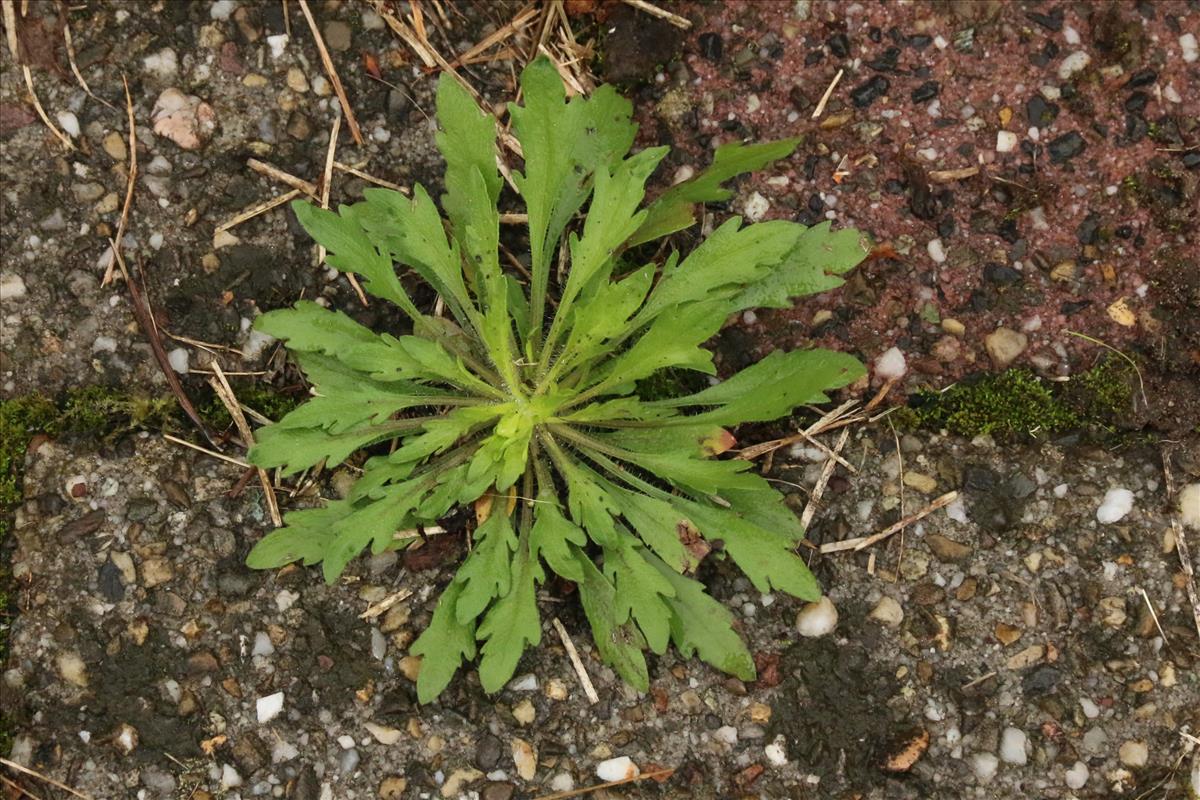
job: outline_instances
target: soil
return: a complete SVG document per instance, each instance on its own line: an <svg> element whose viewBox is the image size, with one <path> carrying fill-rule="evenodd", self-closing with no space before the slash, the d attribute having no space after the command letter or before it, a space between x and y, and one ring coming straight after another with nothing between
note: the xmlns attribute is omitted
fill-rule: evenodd
<svg viewBox="0 0 1200 800"><path fill-rule="evenodd" d="M34 439L25 456L23 494L0 552L14 605L0 697L11 739L6 756L97 798L535 797L594 784L601 760L628 755L644 772L671 766L672 777L594 793L593 797L932 798L1189 797L1193 752L1183 733L1200 731L1200 649L1171 528L1163 452L1178 486L1200 480L1200 272L1195 265L1200 67L1184 45L1200 28L1196 2L731 2L660 3L694 22L686 33L623 4L568 3L580 38L597 37L596 73L623 85L642 124L638 143L674 146L655 184L706 164L721 141L803 137L793 157L737 184L734 199L708 208L713 221L767 205L766 217L863 229L877 246L844 287L786 309L743 316L721 334L721 368L731 370L777 348L833 346L870 362L897 346L908 368L887 403L1011 365L1066 384L1118 349L1136 361L1145 392L1132 393L1123 426L1136 432L1097 446L1077 437L1035 442L892 428L887 419L855 428L844 452L857 471L835 470L809 534L815 545L878 531L954 488L962 499L863 553L814 554L811 563L841 615L835 633L815 640L796 635L796 601L759 594L722 563L701 573L714 595L736 611L760 669L747 684L671 654L653 661L649 694L634 693L596 658L574 596L555 586L543 596L544 639L498 696L484 695L473 672L461 673L437 704L418 707L404 657L450 572L455 540L435 559L363 558L333 587L312 570L248 571L243 556L271 526L260 496L237 467L170 444L155 431ZM246 167L253 157L314 182L321 174L337 102L302 14L275 3L92 2L65 7L80 70L99 100L83 92L68 66L59 5L33 0L18 29L39 101L60 128L79 127L67 152L34 114L13 55L4 47L0 94L3 225L0 229L0 395L5 401L95 384L151 396L168 394L165 380L133 318L124 281L101 287L130 169L122 77L127 77L137 128L138 177L123 252L143 283L186 391L201 398L212 353L241 379L297 390L279 352L248 335L256 313L316 295L373 327L395 328L399 316L376 304L363 308L344 278L315 266L315 250L290 213L278 208L215 237L216 225L287 188ZM337 157L387 181L438 188L440 169L430 118L435 80L362 2L310 2L364 132L360 147L342 130ZM152 109L168 87L210 104L217 126L198 150L153 132ZM462 52L517 13L518 3L447 3L436 39L443 53ZM768 470L802 508L822 466L817 450L780 450ZM466 77L493 105L513 97L511 63L472 65ZM549 620L556 615L571 634L602 699L590 705ZM1112 524L1096 515L1110 489L1131 490L1133 510ZM1000 327L1025 336L1012 359L994 357L985 342ZM415 593L383 619L360 619L367 605L403 588ZM331 198L351 202L369 183L340 173ZM534 777L520 778L512 753L526 742L536 754ZM283 714L260 723L256 702L282 691ZM839 69L845 72L818 119L811 114ZM791 429L784 425L739 432L744 443ZM19 777L37 797L63 796L50 786ZM951 179L937 173L978 167L978 173Z"/></svg>

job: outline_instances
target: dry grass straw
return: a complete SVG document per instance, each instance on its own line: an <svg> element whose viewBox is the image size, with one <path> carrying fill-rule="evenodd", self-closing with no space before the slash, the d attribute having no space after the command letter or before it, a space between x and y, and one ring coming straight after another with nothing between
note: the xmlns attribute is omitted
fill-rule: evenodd
<svg viewBox="0 0 1200 800"><path fill-rule="evenodd" d="M208 382L225 406L239 433L247 450L254 444L253 434L232 388L218 361L214 359L211 364L215 375ZM282 527L282 521L276 496L269 476L266 470L260 467L256 467L271 518L276 527Z"/></svg>
<svg viewBox="0 0 1200 800"><path fill-rule="evenodd" d="M327 49L322 36L309 7L307 0L299 0L300 6L315 40L324 69L332 84L347 120L352 137L358 146L362 146L364 142L359 126L339 76Z"/></svg>
<svg viewBox="0 0 1200 800"><path fill-rule="evenodd" d="M129 164L125 197L116 234L114 238L115 244L113 258L109 261L100 286L108 286L116 276L114 271L128 222L133 200L138 169L137 154L136 125L132 102L127 79L122 75L125 93L127 117L129 132Z"/></svg>

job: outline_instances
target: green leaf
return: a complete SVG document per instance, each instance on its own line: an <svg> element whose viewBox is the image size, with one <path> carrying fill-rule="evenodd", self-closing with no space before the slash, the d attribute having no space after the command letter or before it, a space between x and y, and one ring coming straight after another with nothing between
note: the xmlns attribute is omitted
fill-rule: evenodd
<svg viewBox="0 0 1200 800"><path fill-rule="evenodd" d="M567 482L568 492L568 506L572 519L585 530L593 541L605 547L617 547L617 533L613 517L619 512L619 508L590 471L563 455L555 460Z"/></svg>
<svg viewBox="0 0 1200 800"><path fill-rule="evenodd" d="M617 548L604 550L604 573L612 581L615 591L613 602L613 621L620 625L631 619L635 620L649 647L654 652L660 654L665 652L670 636L670 611L664 600L675 595L672 585L648 563L627 533L622 532Z"/></svg>
<svg viewBox="0 0 1200 800"><path fill-rule="evenodd" d="M770 267L777 264L793 250L803 227L794 223L779 221L760 223L740 228L740 218L734 217L718 228L697 248L675 267L667 270L636 317L635 326L646 324L664 311L684 304L728 296L770 273ZM728 308L723 308L721 314L729 313Z"/></svg>
<svg viewBox="0 0 1200 800"><path fill-rule="evenodd" d="M651 550L674 570L680 572L692 572L698 565L700 560L695 553L684 546L683 539L696 530L695 524L669 502L634 491L612 488L610 494L616 501L624 518Z"/></svg>
<svg viewBox="0 0 1200 800"><path fill-rule="evenodd" d="M394 436L415 426L412 420L399 420L376 425L365 425L334 433L318 428L293 428L275 425L260 429L257 433L257 441L248 454L249 462L262 468L281 468L284 475L290 475L313 466L323 461L330 467L344 462L354 451Z"/></svg>
<svg viewBox="0 0 1200 800"><path fill-rule="evenodd" d="M319 508L288 512L284 517L285 527L273 531L258 541L247 556L246 565L253 569L274 569L299 560L307 567L317 563L323 559L334 537L331 527L354 510L353 504L346 501L333 501Z"/></svg>
<svg viewBox="0 0 1200 800"><path fill-rule="evenodd" d="M513 579L510 590L491 607L477 631L478 640L487 642L482 645L479 673L484 692L494 693L500 690L513 675L523 652L528 645L537 645L541 638L541 628L536 599L536 582L545 578L535 558L531 556L527 545L518 548L512 564Z"/></svg>
<svg viewBox="0 0 1200 800"><path fill-rule="evenodd" d="M325 580L332 585L338 579L348 563L370 545L376 554L384 551L395 543L394 533L403 527L423 494L430 486L430 480L417 478L401 484L391 485L381 490L379 498L362 506L333 525L334 538L327 549L322 564Z"/></svg>
<svg viewBox="0 0 1200 800"><path fill-rule="evenodd" d="M462 624L479 617L495 597L504 597L510 591L512 578L511 557L518 543L509 518L501 509L494 511L475 532L474 539L476 544L457 573L455 580L464 586L456 607L457 620Z"/></svg>
<svg viewBox="0 0 1200 800"><path fill-rule="evenodd" d="M756 672L753 658L742 639L733 628L734 615L720 603L708 595L703 584L679 574L658 559L648 555L648 560L674 588L674 596L665 600L672 613L670 625L672 640L682 656L686 658L697 655L705 662L726 673L747 681L755 680Z"/></svg>
<svg viewBox="0 0 1200 800"><path fill-rule="evenodd" d="M680 505L694 521L704 537L710 541L721 540L728 554L746 575L757 590L763 593L778 590L807 601L816 601L821 595L819 586L806 565L791 549L795 544L787 537L761 528L731 511L680 498Z"/></svg>
<svg viewBox="0 0 1200 800"><path fill-rule="evenodd" d="M555 573L576 583L583 580L583 573L575 557L571 544L580 549L587 544L587 537L583 530L563 516L552 492L541 492L534 510L535 518L530 534L530 550L533 557L543 559Z"/></svg>
<svg viewBox="0 0 1200 800"><path fill-rule="evenodd" d="M647 216L641 227L628 243L630 247L658 238L688 227L695 222L694 204L727 200L733 195L732 191L722 188L721 184L740 174L761 169L768 164L791 154L801 140L797 137L778 141L748 145L736 141L718 147L710 167L692 178L668 189L651 205Z"/></svg>
<svg viewBox="0 0 1200 800"><path fill-rule="evenodd" d="M629 451L622 457L654 473L676 485L705 495L719 495L725 488L756 488L758 484L755 475L745 473L752 465L748 460L720 460L693 458L681 453L645 453Z"/></svg>
<svg viewBox="0 0 1200 800"><path fill-rule="evenodd" d="M748 286L733 300L732 311L761 307L790 308L793 298L817 293L841 286L844 282L839 276L861 263L869 253L863 234L852 229L830 230L831 224L827 221L805 230L798 238L794 247L768 277Z"/></svg>
<svg viewBox="0 0 1200 800"><path fill-rule="evenodd" d="M363 277L363 289L376 296L394 303L415 320L420 316L401 284L394 270L391 257L377 250L369 237L365 235L360 221L350 207L342 206L339 214L302 200L296 200L290 205L302 226L315 240L327 250L326 262L338 270L355 273Z"/></svg>
<svg viewBox="0 0 1200 800"><path fill-rule="evenodd" d="M494 208L504 183L497 170L495 118L480 109L465 88L447 72L443 72L438 82L436 107L440 130L436 136L436 142L446 162L445 185L447 190L442 202L456 229L461 230L472 224L473 209L477 193L473 173L477 172L483 180L483 199Z"/></svg>
<svg viewBox="0 0 1200 800"><path fill-rule="evenodd" d="M525 161L524 172L514 173L513 179L525 202L528 211L532 264L530 334L540 335L551 261L556 251L556 245L567 223L581 207L591 188L591 174L599 165L610 163L624 155L632 144L636 128L630 121L631 105L608 86L600 87L588 98L576 97L566 104L564 86L554 67L547 58L540 56L525 68L520 77L525 106L509 105L514 132L521 145Z"/></svg>
<svg viewBox="0 0 1200 800"><path fill-rule="evenodd" d="M411 646L410 652L422 658L417 684L418 701L422 704L430 703L437 698L450 682L464 660L474 658L476 652L474 623L470 621L463 623L458 621L456 609L463 585L453 580L442 593L429 625Z"/></svg>
<svg viewBox="0 0 1200 800"><path fill-rule="evenodd" d="M613 668L625 681L638 690L644 692L649 688L648 671L642 651L647 644L632 622L621 623L617 621L615 590L612 585L595 566L589 557L579 550L575 550L575 556L584 578L577 584L581 602L593 632L593 638L602 660Z"/></svg>
<svg viewBox="0 0 1200 800"><path fill-rule="evenodd" d="M769 421L788 415L799 405L824 403L829 400L826 392L849 385L865 374L865 369L861 363L849 355L827 350L789 351L776 351L721 383L691 395L654 402L655 407L717 406L709 411L685 418L689 424L735 425L746 422Z"/></svg>
<svg viewBox="0 0 1200 800"><path fill-rule="evenodd" d="M762 478L758 488L724 488L720 495L740 517L763 529L781 534L796 543L805 538L805 531L795 513L786 503L784 496Z"/></svg>
<svg viewBox="0 0 1200 800"><path fill-rule="evenodd" d="M505 404L458 408L439 418L424 420L422 424L423 432L406 439L403 445L390 454L389 460L396 463L416 461L445 451L476 428L500 416L507 410Z"/></svg>
<svg viewBox="0 0 1200 800"><path fill-rule="evenodd" d="M612 348L605 344L629 330L631 318L645 299L654 277L654 264L649 264L616 282L602 281L584 302L576 306L571 314L570 334L554 365L553 375L565 374L565 370L608 353Z"/></svg>

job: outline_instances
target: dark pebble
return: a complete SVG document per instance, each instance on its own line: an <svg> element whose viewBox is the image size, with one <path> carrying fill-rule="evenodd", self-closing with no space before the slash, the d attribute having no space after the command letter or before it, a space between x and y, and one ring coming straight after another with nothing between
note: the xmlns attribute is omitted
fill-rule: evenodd
<svg viewBox="0 0 1200 800"><path fill-rule="evenodd" d="M890 81L882 76L875 76L851 90L851 98L854 105L861 108L869 106L877 99L885 95L890 87Z"/></svg>
<svg viewBox="0 0 1200 800"><path fill-rule="evenodd" d="M793 86L788 95L790 101L797 111L805 111L813 106L812 101L799 86Z"/></svg>
<svg viewBox="0 0 1200 800"><path fill-rule="evenodd" d="M1073 315L1086 308L1091 304L1091 300L1084 300L1080 301L1066 301L1060 306L1060 310L1064 315L1069 316Z"/></svg>
<svg viewBox="0 0 1200 800"><path fill-rule="evenodd" d="M1034 94L1026 103L1025 109L1029 124L1040 128L1048 126L1057 116L1059 112L1059 105L1046 101L1040 94Z"/></svg>
<svg viewBox="0 0 1200 800"><path fill-rule="evenodd" d="M1021 281L1023 276L1021 272L1010 266L992 262L988 262L984 268L984 276L987 281L994 284L1004 286L1012 285Z"/></svg>
<svg viewBox="0 0 1200 800"><path fill-rule="evenodd" d="M98 575L98 584L101 595L110 602L118 602L124 599L125 591L120 570L110 559L100 567Z"/></svg>
<svg viewBox="0 0 1200 800"><path fill-rule="evenodd" d="M1154 69L1148 68L1144 68L1133 73L1126 83L1124 88L1131 89L1136 89L1151 85L1157 81L1158 74Z"/></svg>
<svg viewBox="0 0 1200 800"><path fill-rule="evenodd" d="M320 781L317 777L314 768L310 765L306 765L300 772L295 781L292 796L293 800L319 800L321 793L321 786Z"/></svg>
<svg viewBox="0 0 1200 800"><path fill-rule="evenodd" d="M1133 228L1129 225L1119 225L1114 231L1114 233L1118 238L1125 239L1131 238L1133 234Z"/></svg>
<svg viewBox="0 0 1200 800"><path fill-rule="evenodd" d="M1146 92L1140 91L1135 91L1128 96L1124 103L1124 107L1127 112L1137 114L1143 111L1150 100L1150 96Z"/></svg>
<svg viewBox="0 0 1200 800"><path fill-rule="evenodd" d="M916 34L908 38L907 44L917 50L924 50L933 42L932 37L925 34Z"/></svg>
<svg viewBox="0 0 1200 800"><path fill-rule="evenodd" d="M1100 226L1100 219L1098 214L1091 213L1081 222L1077 228L1076 235L1079 243L1085 245L1093 244L1097 243Z"/></svg>
<svg viewBox="0 0 1200 800"><path fill-rule="evenodd" d="M1042 666L1026 674L1022 679L1022 687L1025 694L1030 695L1042 695L1053 691L1062 678L1062 673L1056 668L1049 666Z"/></svg>
<svg viewBox="0 0 1200 800"><path fill-rule="evenodd" d="M126 514L127 519L131 521L144 521L151 517L158 510L158 506L157 502L149 498L142 497L131 500L127 505Z"/></svg>
<svg viewBox="0 0 1200 800"><path fill-rule="evenodd" d="M706 32L700 35L699 40L700 50L703 57L707 60L713 63L719 62L723 53L723 40L719 33L711 32Z"/></svg>
<svg viewBox="0 0 1200 800"><path fill-rule="evenodd" d="M1054 32L1058 32L1062 30L1063 24L1063 9L1060 7L1051 10L1048 14L1033 12L1027 12L1026 17L1047 30Z"/></svg>
<svg viewBox="0 0 1200 800"><path fill-rule="evenodd" d="M882 29L877 26L871 26L868 30L868 38L874 43L879 43L882 41L883 33Z"/></svg>
<svg viewBox="0 0 1200 800"><path fill-rule="evenodd" d="M485 733L479 739L476 744L474 759L474 763L477 768L485 772L493 770L499 762L503 754L503 743L495 736L489 733Z"/></svg>
<svg viewBox="0 0 1200 800"><path fill-rule="evenodd" d="M1012 217L1007 217L1002 221L998 227L997 232L1005 241L1011 244L1017 242L1020 238L1020 234L1016 223L1016 219Z"/></svg>
<svg viewBox="0 0 1200 800"><path fill-rule="evenodd" d="M867 66L876 71L883 72L895 72L899 57L901 53L901 48L892 46L894 47L888 47L880 57L867 62Z"/></svg>
<svg viewBox="0 0 1200 800"><path fill-rule="evenodd" d="M812 66L821 62L824 58L824 52L821 50L813 50L806 54L805 61L805 66Z"/></svg>
<svg viewBox="0 0 1200 800"><path fill-rule="evenodd" d="M1031 62L1037 66L1044 67L1057 57L1060 49L1056 43L1052 41L1048 41L1038 53L1031 57Z"/></svg>
<svg viewBox="0 0 1200 800"><path fill-rule="evenodd" d="M835 57L842 58L848 58L850 51L850 45L848 37L843 33L837 33L826 39L826 44L830 51Z"/></svg>
<svg viewBox="0 0 1200 800"><path fill-rule="evenodd" d="M1086 142L1077 131L1072 131L1054 139L1048 144L1047 149L1053 163L1062 163L1082 153L1086 147Z"/></svg>
<svg viewBox="0 0 1200 800"><path fill-rule="evenodd" d="M106 520L106 515L104 509L96 509L68 523L60 528L57 534L58 541L63 544L69 544L94 533L102 527Z"/></svg>
<svg viewBox="0 0 1200 800"><path fill-rule="evenodd" d="M1193 150L1186 153L1182 156L1181 160L1185 168L1191 170L1197 169L1200 165L1200 151Z"/></svg>
<svg viewBox="0 0 1200 800"><path fill-rule="evenodd" d="M813 193L808 200L808 208L814 213L821 213L824 209L824 203L819 193Z"/></svg>
<svg viewBox="0 0 1200 800"><path fill-rule="evenodd" d="M937 97L940 92L940 85L938 81L930 80L923 83L912 91L911 98L914 103L921 103L929 101Z"/></svg>
<svg viewBox="0 0 1200 800"><path fill-rule="evenodd" d="M1002 479L998 473L986 466L975 464L969 464L963 470L962 475L963 485L965 489L983 492L989 492L996 488Z"/></svg>
<svg viewBox="0 0 1200 800"><path fill-rule="evenodd" d="M1130 113L1125 116L1124 138L1131 143L1135 143L1141 141L1149 133L1149 126L1146 120L1142 116Z"/></svg>
<svg viewBox="0 0 1200 800"><path fill-rule="evenodd" d="M884 184L884 191L890 194L896 195L904 193L904 184L900 181L896 179L887 179Z"/></svg>
<svg viewBox="0 0 1200 800"><path fill-rule="evenodd" d="M408 93L398 88L389 90L386 99L387 110L390 121L399 122L406 120L412 107L412 102L409 97Z"/></svg>
<svg viewBox="0 0 1200 800"><path fill-rule="evenodd" d="M511 800L515 792L515 786L507 782L491 782L484 790L482 794L482 800Z"/></svg>
<svg viewBox="0 0 1200 800"><path fill-rule="evenodd" d="M956 222L952 216L948 215L942 218L938 223L937 230L939 237L944 238L951 236L956 231Z"/></svg>

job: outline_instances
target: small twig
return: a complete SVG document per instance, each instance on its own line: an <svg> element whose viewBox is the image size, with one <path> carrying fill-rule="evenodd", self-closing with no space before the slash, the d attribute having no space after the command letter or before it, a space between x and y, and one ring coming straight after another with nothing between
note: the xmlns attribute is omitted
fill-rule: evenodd
<svg viewBox="0 0 1200 800"><path fill-rule="evenodd" d="M849 428L844 428L833 451L829 453L830 457L825 462L800 518L801 527L807 530L821 497L838 463L844 464L853 469L839 454L847 442L849 434Z"/></svg>
<svg viewBox="0 0 1200 800"><path fill-rule="evenodd" d="M68 150L73 151L77 149L67 135L58 129L48 117L38 98L34 89L31 71L27 65L22 65L23 73L30 100L39 116L50 131L64 146Z"/></svg>
<svg viewBox="0 0 1200 800"><path fill-rule="evenodd" d="M750 460L778 449L804 440L826 430L841 426L836 424L858 401L850 399L828 412L802 432L796 434L744 448L739 452L737 459Z"/></svg>
<svg viewBox="0 0 1200 800"><path fill-rule="evenodd" d="M210 444L216 447L208 427L198 413L184 390L177 374L171 365L163 344L152 309L143 292L143 288L138 285L142 272L140 268L138 276L131 276L119 249L110 238L110 245L115 259L125 278L126 285L129 291L135 318L151 346L151 351L171 390L184 412Z"/></svg>
<svg viewBox="0 0 1200 800"><path fill-rule="evenodd" d="M1150 598L1144 588L1140 587L1138 588L1150 613L1157 629L1165 644L1170 647L1169 641L1161 625L1156 611Z"/></svg>
<svg viewBox="0 0 1200 800"><path fill-rule="evenodd" d="M951 491L937 498L924 508L919 511L905 517L882 531L867 537L858 537L837 542L822 544L819 551L823 554L852 550L856 552L872 545L890 536L939 509L953 502L960 494L956 491Z"/></svg>
<svg viewBox="0 0 1200 800"><path fill-rule="evenodd" d="M994 670L983 675L968 682L960 687L961 690L966 690L981 684L990 678L995 677L998 673Z"/></svg>
<svg viewBox="0 0 1200 800"><path fill-rule="evenodd" d="M511 224L520 225L528 223L528 214L522 213L500 213L499 218L500 224Z"/></svg>
<svg viewBox="0 0 1200 800"><path fill-rule="evenodd" d="M6 35L7 42L12 55L13 61L19 63L20 59L19 44L14 0L0 0L0 13L2 13Z"/></svg>
<svg viewBox="0 0 1200 800"><path fill-rule="evenodd" d="M346 117L353 139L358 146L362 146L364 142L359 126L343 86L315 21L311 13L307 0L299 0L300 7L307 21L316 43L320 57L326 73L330 80Z"/></svg>
<svg viewBox="0 0 1200 800"><path fill-rule="evenodd" d="M77 81L89 96L111 109L115 111L116 107L104 99L95 94L90 88L83 76L76 62L76 58L71 31L68 21L67 12L64 0L59 0L60 13L63 29L64 43L70 68Z"/></svg>
<svg viewBox="0 0 1200 800"><path fill-rule="evenodd" d="M208 381L228 411L247 449L254 445L254 437L236 396L218 361L215 358L212 362L214 376ZM276 527L281 527L283 523L270 477L265 469L258 467L257 471L271 518Z"/></svg>
<svg viewBox="0 0 1200 800"><path fill-rule="evenodd" d="M450 63L453 68L463 65L481 54L496 44L511 36L519 30L523 28L538 15L538 5L530 3L508 22L470 48L454 58Z"/></svg>
<svg viewBox="0 0 1200 800"><path fill-rule="evenodd" d="M62 783L61 783L50 777L3 757L0 757L0 764L15 771L37 779L57 788L67 792L73 796L85 800L92 800L89 796L81 793Z"/></svg>
<svg viewBox="0 0 1200 800"><path fill-rule="evenodd" d="M534 800L563 800L630 783L649 779L656 780L664 780L674 774L675 768L665 768L644 773L631 777L615 781L607 782L583 788L547 795L540 796Z"/></svg>
<svg viewBox="0 0 1200 800"><path fill-rule="evenodd" d="M1195 575L1184 528L1177 513L1172 509L1169 513L1179 561L1186 580L1185 585L1187 594L1192 607L1193 618L1198 637L1200 637L1200 597L1197 592ZM1161 453L1163 465L1165 489L1168 503L1172 502L1175 493L1173 479L1170 467L1170 450L1165 446Z"/></svg>
<svg viewBox="0 0 1200 800"><path fill-rule="evenodd" d="M1130 356L1105 342L1085 334L1064 328L1065 333L1101 346L1106 348L1125 360L1134 370L1139 382L1139 388L1144 406L1149 407L1149 403L1146 394L1141 372L1137 364Z"/></svg>
<svg viewBox="0 0 1200 800"><path fill-rule="evenodd" d="M863 409L861 413L867 415L879 405L899 380L896 378L888 378L877 393L868 403Z"/></svg>
<svg viewBox="0 0 1200 800"><path fill-rule="evenodd" d="M332 125L319 197L321 209L328 209L336 151L341 119L340 115L335 115ZM346 271L344 274L363 305L369 306L366 295L352 272ZM318 245L317 252L317 265L319 266L325 262L327 251L323 245Z"/></svg>
<svg viewBox="0 0 1200 800"><path fill-rule="evenodd" d="M833 92L843 76L845 69L839 69L837 73L825 91L811 116L812 119L818 119L824 111L829 100Z"/></svg>
<svg viewBox="0 0 1200 800"><path fill-rule="evenodd" d="M926 176L931 183L949 183L965 179L977 175L980 171L979 167L973 166L964 168L944 170L939 170L929 171Z"/></svg>
<svg viewBox="0 0 1200 800"><path fill-rule="evenodd" d="M333 167L342 172L353 175L367 181L383 187L394 190L406 195L410 195L410 189L400 185L372 175L363 171L357 166L345 164L338 161L334 161Z"/></svg>
<svg viewBox="0 0 1200 800"><path fill-rule="evenodd" d="M413 590L405 588L395 592L384 598L384 599L370 605L358 618L366 620L374 619L388 610L393 606L409 597L413 594Z"/></svg>
<svg viewBox="0 0 1200 800"><path fill-rule="evenodd" d="M108 286L115 277L116 253L120 250L126 229L132 204L138 168L137 163L137 151L136 126L132 101L126 76L122 75L126 100L126 107L129 130L129 155L130 161L127 178L126 192L117 230L114 240L115 244L114 257L109 261L100 286Z"/></svg>
<svg viewBox="0 0 1200 800"><path fill-rule="evenodd" d="M38 795L34 794L24 787L5 777L0 774L0 783L1 783L16 792L13 796L19 800L22 798L29 798L29 800L43 800Z"/></svg>
<svg viewBox="0 0 1200 800"><path fill-rule="evenodd" d="M623 0L627 5L664 20L675 26L684 30L689 30L692 26L691 21L681 16L665 10L650 3L645 0Z"/></svg>
<svg viewBox="0 0 1200 800"><path fill-rule="evenodd" d="M299 190L315 199L320 195L316 184L288 173L266 162L251 158L247 160L247 166L259 173Z"/></svg>
<svg viewBox="0 0 1200 800"><path fill-rule="evenodd" d="M214 233L231 229L255 217L267 212L296 198L303 193L298 189L293 189L283 194L257 204L240 212L233 217L216 226Z"/></svg>
<svg viewBox="0 0 1200 800"><path fill-rule="evenodd" d="M164 433L163 438L168 441L197 451L212 457L240 467L252 472L255 468L243 460L203 447L173 435Z"/></svg>
<svg viewBox="0 0 1200 800"><path fill-rule="evenodd" d="M554 616L552 623L556 630L581 683L590 704L595 704L599 702L599 697L580 657L566 629L558 618Z"/></svg>

